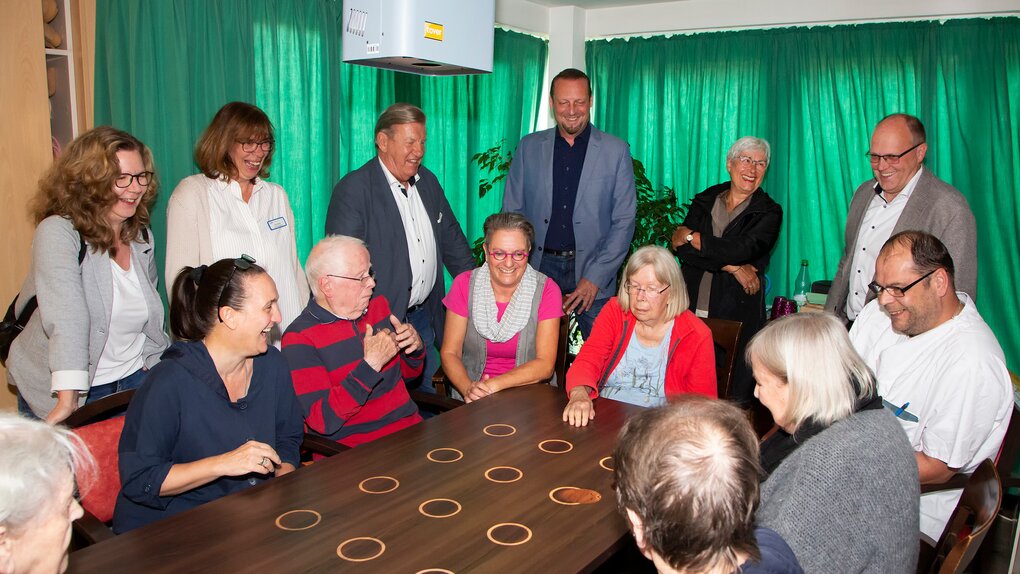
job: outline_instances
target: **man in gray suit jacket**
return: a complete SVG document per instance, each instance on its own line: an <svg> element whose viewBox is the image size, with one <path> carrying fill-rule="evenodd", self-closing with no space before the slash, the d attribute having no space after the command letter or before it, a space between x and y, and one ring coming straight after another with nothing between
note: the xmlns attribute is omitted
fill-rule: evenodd
<svg viewBox="0 0 1020 574"><path fill-rule="evenodd" d="M636 199L632 160L627 143L595 128L590 122L592 99L590 80L582 71L571 68L558 73L550 85L550 104L558 127L527 135L519 144L506 181L502 210L523 213L535 227L535 248L531 255L531 265L556 281L564 295L564 311L575 312L583 335L588 336L595 318L609 297L615 295L618 271L628 251L634 230Z"/></svg>
<svg viewBox="0 0 1020 574"><path fill-rule="evenodd" d="M444 266L455 276L476 266L465 236L435 175L420 164L425 151L426 117L420 109L409 104L398 103L387 108L379 118L375 130L377 157L342 178L334 188L325 223L326 235L347 235L363 239L369 251L376 280L375 294L385 296L394 315L415 327L428 351L421 386L422 390L435 392L430 379L438 367L438 356L434 349L441 344L445 316L441 300L445 293ZM352 278L333 276L336 281L357 280Z"/></svg>
<svg viewBox="0 0 1020 574"><path fill-rule="evenodd" d="M892 114L881 120L874 130L868 155L875 177L861 185L856 191L850 203L845 232L845 249L826 302L826 309L848 323L854 321L866 303L874 297L867 286L873 280L876 260L885 241L894 234L908 230L926 231L943 241L956 263L956 286L974 299L976 294L977 272L977 244L975 220L964 195L922 166L927 151L925 127L916 117L905 114Z"/></svg>

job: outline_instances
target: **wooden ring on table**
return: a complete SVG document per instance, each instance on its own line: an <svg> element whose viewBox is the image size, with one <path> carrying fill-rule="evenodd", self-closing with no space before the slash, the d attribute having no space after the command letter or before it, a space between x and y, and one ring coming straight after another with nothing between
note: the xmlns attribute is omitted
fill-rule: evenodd
<svg viewBox="0 0 1020 574"><path fill-rule="evenodd" d="M483 428L483 433L489 436L496 437L506 437L514 435L518 430L512 425L501 423L497 423L495 424L491 424ZM495 432L499 429L509 429L509 432Z"/></svg>
<svg viewBox="0 0 1020 574"><path fill-rule="evenodd" d="M571 506L585 504L593 504L599 502L602 498L601 494L594 490L572 486L561 486L550 491L548 495L550 499L558 504ZM567 497L566 501L556 497L555 494L561 491L566 491L571 492L572 496Z"/></svg>
<svg viewBox="0 0 1020 574"><path fill-rule="evenodd" d="M319 524L322 518L321 514L313 510L307 509L296 509L284 513L276 518L275 525L282 530L291 531L300 531L309 529ZM297 513L308 513L314 515L315 521L310 525L298 528L285 526L283 524L283 519L288 516Z"/></svg>
<svg viewBox="0 0 1020 574"><path fill-rule="evenodd" d="M384 553L386 548L385 544L379 539L371 537L357 537L346 540L337 547L337 555L343 559L352 562L365 562L376 558ZM359 541L371 541L376 543L379 545L379 549L377 553L371 556L365 557L352 557L345 555L343 549L347 544Z"/></svg>
<svg viewBox="0 0 1020 574"><path fill-rule="evenodd" d="M493 482L502 484L515 482L519 480L523 477L523 472L519 469L509 466L497 466L487 469L484 474L485 478ZM516 478L508 479L502 479L494 478L490 473L500 470L508 470L516 472L517 474Z"/></svg>
<svg viewBox="0 0 1020 574"><path fill-rule="evenodd" d="M438 463L450 463L458 461L464 457L463 452L457 449L448 447L441 447L428 452L427 455L428 460ZM448 460L437 459L435 455L440 452L453 452L457 454L456 458Z"/></svg>
<svg viewBox="0 0 1020 574"><path fill-rule="evenodd" d="M359 483L358 488L363 492L370 494L383 494L391 492L395 490L400 486L400 482L395 478L387 476L374 476L365 479ZM373 480L387 480L392 481L393 485L392 487L384 490L369 490L364 484Z"/></svg>
<svg viewBox="0 0 1020 574"><path fill-rule="evenodd" d="M418 508L419 512L423 515L432 518L446 518L451 517L459 513L462 509L461 504L455 500L444 498L433 499L427 500L420 504ZM425 510L426 505L437 502L446 502L451 503L457 507L454 511L447 514L434 514L430 513Z"/></svg>
<svg viewBox="0 0 1020 574"><path fill-rule="evenodd" d="M539 443L538 448L544 452L552 454L563 454L569 452L573 449L573 444L568 441L560 439L548 439ZM566 450L550 450L548 444L551 443L560 443L566 445Z"/></svg>
<svg viewBox="0 0 1020 574"><path fill-rule="evenodd" d="M614 462L612 456L606 456L599 460L599 466L604 469L611 472L615 470L615 467L610 467L608 463Z"/></svg>
<svg viewBox="0 0 1020 574"><path fill-rule="evenodd" d="M531 540L532 536L532 532L530 528L518 523L508 523L498 523L489 528L486 533L487 538L493 543L504 546L515 546L524 544ZM521 529L526 532L527 536L522 540L514 542L508 542L497 540L493 537L493 531L502 527L513 527Z"/></svg>

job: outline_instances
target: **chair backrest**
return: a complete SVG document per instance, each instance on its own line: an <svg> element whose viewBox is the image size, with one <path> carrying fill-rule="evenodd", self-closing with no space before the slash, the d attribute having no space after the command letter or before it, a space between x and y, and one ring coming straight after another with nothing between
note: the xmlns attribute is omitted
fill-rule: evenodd
<svg viewBox="0 0 1020 574"><path fill-rule="evenodd" d="M557 385L562 388L566 387L565 377L567 368L569 367L568 346L569 335L571 328L571 319L567 316L561 318L560 323L557 352L554 369Z"/></svg>
<svg viewBox="0 0 1020 574"><path fill-rule="evenodd" d="M1002 488L994 463L989 459L985 459L978 467L968 480L956 508L950 518L947 526L935 549L935 558L927 570L929 574L953 574L961 572L969 565L992 524L1002 502Z"/></svg>
<svg viewBox="0 0 1020 574"><path fill-rule="evenodd" d="M84 406L67 419L66 423L82 440L89 449L96 461L97 476L81 501L83 508L104 523L112 520L114 507L120 488L118 445L124 425L124 416L105 418L108 414L121 412L134 395L134 389L114 394Z"/></svg>
<svg viewBox="0 0 1020 574"><path fill-rule="evenodd" d="M716 362L718 393L719 398L728 398L733 368L735 362L737 343L742 327L741 322L715 318L703 318L704 322L711 330L716 353Z"/></svg>
<svg viewBox="0 0 1020 574"><path fill-rule="evenodd" d="M996 469L1003 487L1007 488L1020 486L1020 477L1015 477L1013 472L1020 454L1020 409L1014 401L1012 412L996 463Z"/></svg>

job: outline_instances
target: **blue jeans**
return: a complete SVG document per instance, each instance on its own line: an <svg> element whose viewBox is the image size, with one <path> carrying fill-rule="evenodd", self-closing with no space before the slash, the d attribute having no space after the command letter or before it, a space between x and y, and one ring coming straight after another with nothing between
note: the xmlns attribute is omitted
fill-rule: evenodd
<svg viewBox="0 0 1020 574"><path fill-rule="evenodd" d="M422 340L425 352L423 372L420 378L405 382L409 391L415 389L427 393L436 394L436 390L431 379L439 367L439 357L436 348L436 334L432 323L432 319L424 305L413 312L407 314L405 322L410 323L418 333Z"/></svg>
<svg viewBox="0 0 1020 574"><path fill-rule="evenodd" d="M539 271L553 280L560 288L564 296L576 290L575 258L571 256L567 257L545 253L542 257ZM575 314L579 330L586 340L590 334L595 320L609 298L594 299L591 307L585 313Z"/></svg>
<svg viewBox="0 0 1020 574"><path fill-rule="evenodd" d="M140 387L147 375L147 371L143 367L119 380L97 386L91 388L86 399L85 404L91 403L115 393Z"/></svg>

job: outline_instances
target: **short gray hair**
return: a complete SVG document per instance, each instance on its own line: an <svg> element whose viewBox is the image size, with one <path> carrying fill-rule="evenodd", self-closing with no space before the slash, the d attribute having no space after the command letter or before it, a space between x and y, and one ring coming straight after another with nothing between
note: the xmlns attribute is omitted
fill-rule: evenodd
<svg viewBox="0 0 1020 574"><path fill-rule="evenodd" d="M426 124L426 117L423 111L419 108L411 104L401 102L390 105L379 117L376 124L374 134L377 135L383 131L388 135L392 134L391 128L396 125L416 123Z"/></svg>
<svg viewBox="0 0 1020 574"><path fill-rule="evenodd" d="M483 224L484 242L487 246L490 242L493 234L498 231L519 231L524 235L528 245L529 250L533 246L535 233L534 227L526 217L520 213L510 212L499 212L491 215L487 217Z"/></svg>
<svg viewBox="0 0 1020 574"><path fill-rule="evenodd" d="M618 301L622 309L626 312L630 312L630 297L627 287L630 278L642 268L648 265L652 266L658 280L669 285L666 313L668 317L675 317L689 308L689 298L685 281L682 276L675 256L663 247L654 245L647 245L640 248L631 255L624 268L618 290Z"/></svg>
<svg viewBox="0 0 1020 574"><path fill-rule="evenodd" d="M65 428L52 426L40 421L29 419L13 413L0 413L0 524L15 533L19 533L30 527L33 518L39 515L41 510L54 502L53 497L63 486L62 482L69 474L73 480L78 473L78 488L84 492L95 477L95 462L85 445L78 436Z"/></svg>
<svg viewBox="0 0 1020 574"><path fill-rule="evenodd" d="M321 294L318 288L318 281L328 271L328 267L335 261L343 258L341 254L342 250L352 247L366 248L366 244L361 239L344 235L330 235L320 240L311 250L306 260L305 271L308 283L313 297L317 300Z"/></svg>
<svg viewBox="0 0 1020 574"><path fill-rule="evenodd" d="M857 402L875 395L875 376L853 347L844 326L835 316L828 313L799 313L772 321L752 338L746 350L746 361L757 360L763 367L789 385L789 411L784 415L792 427L788 431L792 433L806 421L811 420L825 427L850 416L854 412Z"/></svg>
<svg viewBox="0 0 1020 574"><path fill-rule="evenodd" d="M737 140L730 148L727 154L727 162L731 162L737 159L744 152L751 150L761 151L764 153L766 162L769 166L771 162L771 148L769 142L762 138L751 136L744 136Z"/></svg>

